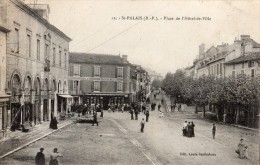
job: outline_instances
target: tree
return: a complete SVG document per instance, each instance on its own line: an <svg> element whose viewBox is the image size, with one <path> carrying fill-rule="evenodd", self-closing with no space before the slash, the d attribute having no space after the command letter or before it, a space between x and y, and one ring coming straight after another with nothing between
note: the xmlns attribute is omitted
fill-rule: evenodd
<svg viewBox="0 0 260 165"><path fill-rule="evenodd" d="M153 88L157 89L161 88L162 84L162 81L156 79L154 80L153 81L151 85Z"/></svg>

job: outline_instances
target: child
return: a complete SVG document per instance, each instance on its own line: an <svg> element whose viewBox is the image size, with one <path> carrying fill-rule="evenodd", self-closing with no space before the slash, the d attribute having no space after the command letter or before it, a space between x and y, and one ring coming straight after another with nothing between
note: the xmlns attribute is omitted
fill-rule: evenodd
<svg viewBox="0 0 260 165"><path fill-rule="evenodd" d="M246 145L244 148L244 158L247 159L248 159L248 147Z"/></svg>

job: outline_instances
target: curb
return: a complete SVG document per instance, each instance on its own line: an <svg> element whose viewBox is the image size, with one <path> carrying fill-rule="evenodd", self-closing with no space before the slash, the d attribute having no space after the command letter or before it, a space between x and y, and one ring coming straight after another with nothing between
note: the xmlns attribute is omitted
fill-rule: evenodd
<svg viewBox="0 0 260 165"><path fill-rule="evenodd" d="M58 128L57 130L54 130L48 133L47 133L44 135L29 142L25 144L24 144L17 148L13 150L8 152L5 154L0 156L0 160L1 159L17 151L22 149L23 148L24 148L33 143L51 134L69 125L73 123L74 122L71 122L67 124Z"/></svg>
<svg viewBox="0 0 260 165"><path fill-rule="evenodd" d="M212 122L223 125L235 127L242 129L243 129L256 132L260 132L260 130L258 129L251 128L239 125L234 124L230 124L216 121L204 118L201 117L203 116L198 115L202 121L203 120L204 120Z"/></svg>

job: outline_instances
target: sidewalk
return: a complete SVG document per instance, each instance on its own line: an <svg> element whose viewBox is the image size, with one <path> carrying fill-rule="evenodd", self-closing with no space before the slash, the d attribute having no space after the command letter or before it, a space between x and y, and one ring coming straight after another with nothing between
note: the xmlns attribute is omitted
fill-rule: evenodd
<svg viewBox="0 0 260 165"><path fill-rule="evenodd" d="M68 120L60 121L59 120L58 129L56 130L50 129L49 126L49 122L45 122L39 125L33 126L35 127L30 128L30 131L26 133L19 131L11 132L9 137L7 139L0 141L0 159L1 159L29 145L34 142L39 140L67 126L74 122L73 121L72 119L66 119Z"/></svg>

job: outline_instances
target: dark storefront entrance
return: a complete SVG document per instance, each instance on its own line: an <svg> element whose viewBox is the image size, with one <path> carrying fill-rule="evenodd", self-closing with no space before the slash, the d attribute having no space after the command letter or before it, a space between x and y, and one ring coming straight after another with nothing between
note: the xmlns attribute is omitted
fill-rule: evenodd
<svg viewBox="0 0 260 165"><path fill-rule="evenodd" d="M83 101L82 99L83 104L91 105L92 104L100 104L102 109L106 110L108 109L108 105L111 104L125 104L130 103L129 96L129 94L112 94L108 94L96 95L98 94L93 95L89 94L91 95L87 95L83 96Z"/></svg>

